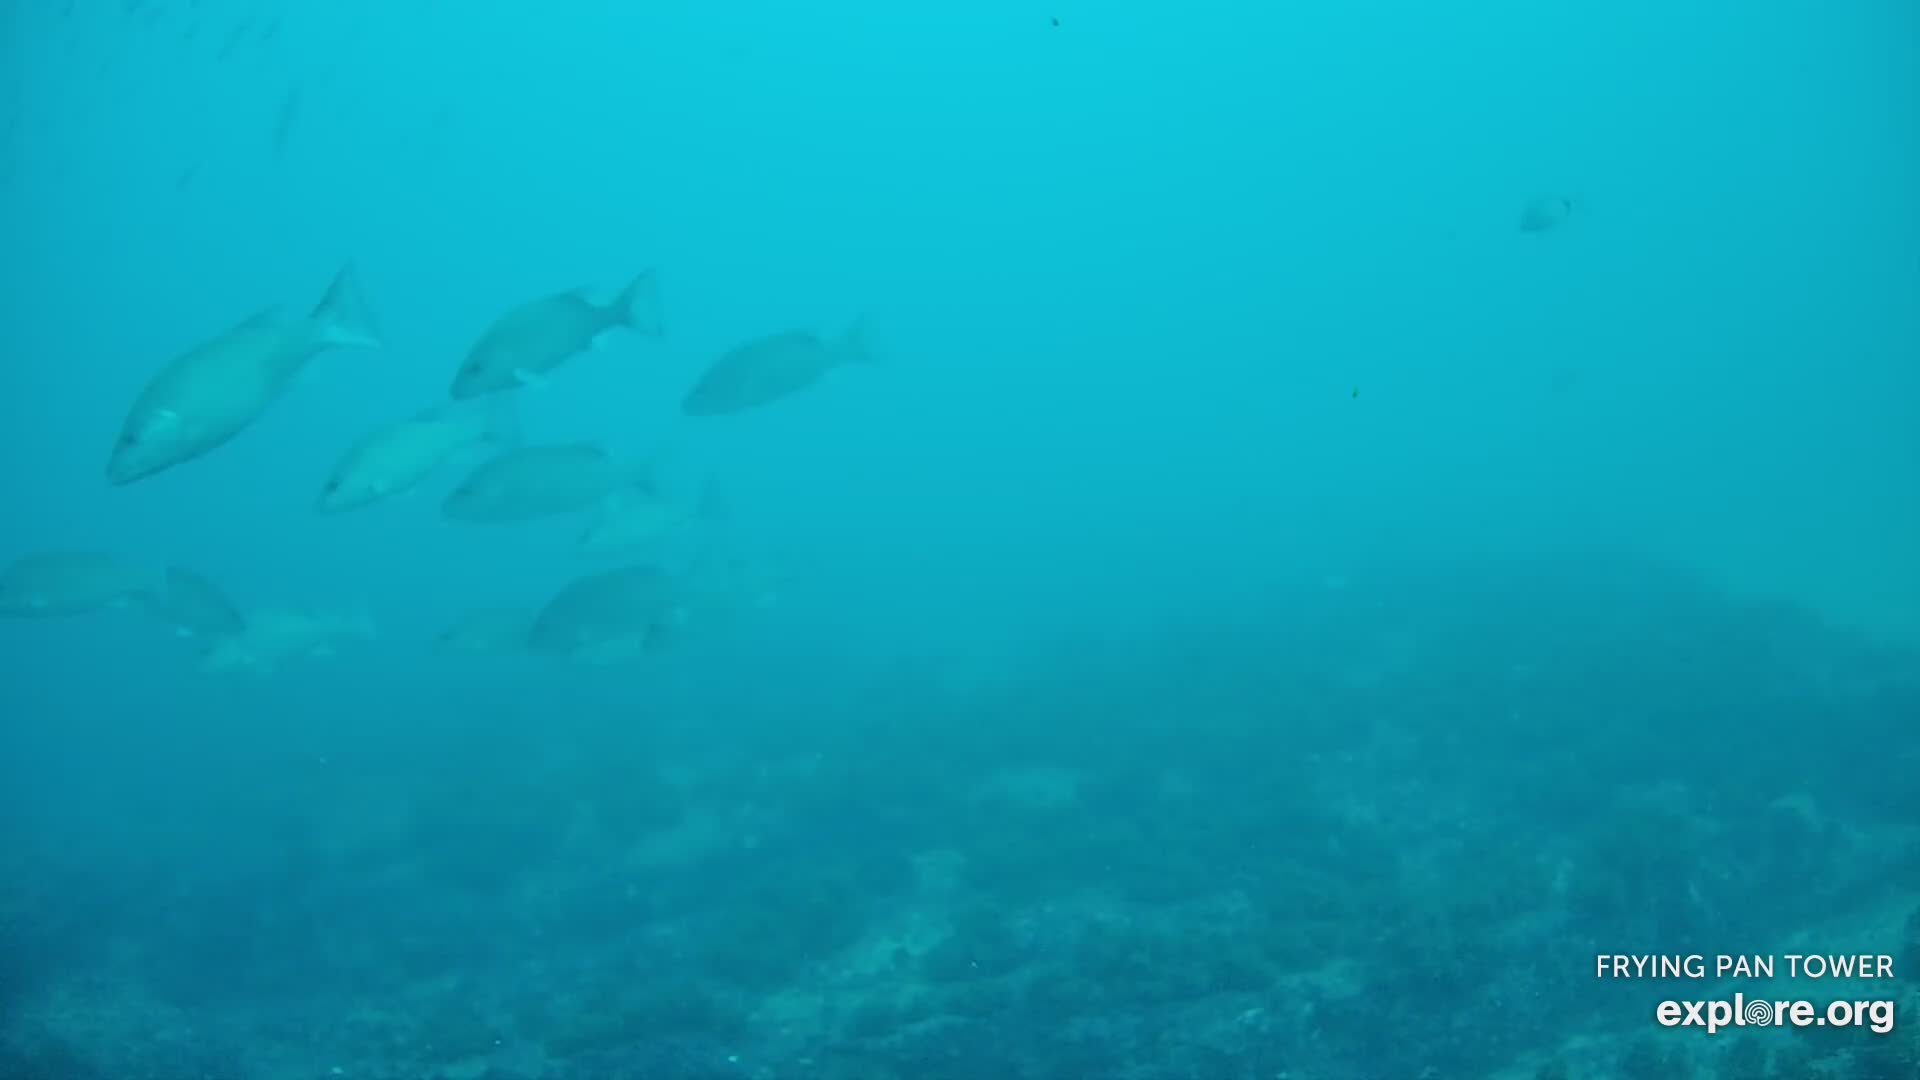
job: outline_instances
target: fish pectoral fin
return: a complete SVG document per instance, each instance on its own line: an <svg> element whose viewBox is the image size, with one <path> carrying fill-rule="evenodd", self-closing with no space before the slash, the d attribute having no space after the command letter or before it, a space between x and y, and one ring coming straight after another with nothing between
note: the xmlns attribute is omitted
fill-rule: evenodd
<svg viewBox="0 0 1920 1080"><path fill-rule="evenodd" d="M549 384L549 380L537 373L523 368L515 368L512 373L515 382L524 387L537 390L545 389Z"/></svg>

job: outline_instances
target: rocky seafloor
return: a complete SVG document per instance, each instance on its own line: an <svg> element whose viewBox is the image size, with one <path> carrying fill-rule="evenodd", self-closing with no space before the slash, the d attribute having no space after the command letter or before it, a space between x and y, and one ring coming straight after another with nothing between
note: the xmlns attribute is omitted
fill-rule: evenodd
<svg viewBox="0 0 1920 1080"><path fill-rule="evenodd" d="M1062 641L1000 677L957 686L925 664L898 664L787 693L789 716L680 712L639 740L587 721L476 725L456 740L383 744L369 734L321 777L193 795L174 821L128 823L153 842L113 862L64 836L58 822L16 818L0 861L0 1077L72 1080L358 1080L1123 1078L1127 1080L1914 1079L1920 1057L1920 665L1787 607L1735 602L1684 576L1632 564L1410 568L1360 587L1277 589L1236 612L1181 619L1132 644ZM1743 983L1596 979L1596 954L1850 952L1894 954L1898 978L1875 985L1777 981L1767 988L1818 1001L1863 993L1902 1001L1895 1031L1659 1028L1654 1002L1729 994Z"/></svg>

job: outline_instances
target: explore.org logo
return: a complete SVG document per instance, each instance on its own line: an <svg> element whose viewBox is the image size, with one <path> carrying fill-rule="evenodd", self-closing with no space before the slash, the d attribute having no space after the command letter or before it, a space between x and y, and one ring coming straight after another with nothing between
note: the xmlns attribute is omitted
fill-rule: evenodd
<svg viewBox="0 0 1920 1080"><path fill-rule="evenodd" d="M1882 954L1815 954L1791 953L1778 956L1763 954L1697 955L1642 955L1600 954L1595 957L1595 976L1605 979L1704 979L1772 980L1784 973L1787 979L1817 981L1833 979L1872 985L1895 979L1893 956ZM1731 999L1663 1000L1654 1009L1655 1020L1664 1027L1703 1027L1709 1035L1730 1027L1859 1027L1884 1036L1895 1026L1895 1000L1855 1000L1836 998L1823 1006L1808 1000L1748 999L1744 993L1735 993Z"/></svg>
<svg viewBox="0 0 1920 1080"><path fill-rule="evenodd" d="M1864 1027L1877 1035L1892 1032L1895 1022L1895 1008L1892 1000L1862 1001L1835 1000L1822 1007L1806 1000L1781 1001L1749 1000L1741 993L1736 993L1731 1000L1691 1001L1664 1000L1655 1008L1655 1020L1665 1027L1703 1027L1709 1035L1729 1027Z"/></svg>

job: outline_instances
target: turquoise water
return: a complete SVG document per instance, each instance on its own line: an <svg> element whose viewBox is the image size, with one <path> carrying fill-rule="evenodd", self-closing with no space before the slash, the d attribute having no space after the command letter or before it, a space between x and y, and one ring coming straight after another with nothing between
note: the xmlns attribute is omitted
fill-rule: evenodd
<svg viewBox="0 0 1920 1080"><path fill-rule="evenodd" d="M1911 3L1341 5L454 3L45 0L0 10L0 479L0 1077L194 1080L639 1078L1392 1079L1920 1076L1920 498L1920 17ZM132 408L158 371L268 308L280 344L197 384L221 403L260 406L230 440L129 484L106 469L131 409L178 435L209 399ZM568 289L597 306L650 270L659 329L615 326L547 371L517 352L493 398L458 412L454 374L503 316ZM593 444L631 489L542 475L535 496L587 490L572 509L520 523L452 521L442 502L478 464L519 447ZM382 427L423 415L473 420L472 437L416 488L340 514L315 507L350 446ZM1742 992L1897 1002L1894 1031L1661 1028L1655 1005ZM1891 980L1596 978L1599 954L1885 954ZM805 333L832 368L797 393L708 416L683 404L721 358L778 333ZM244 376L305 353L310 310L346 266L368 341L290 360L284 392L249 390ZM667 592L600 594L591 627L548 606L571 582L639 565ZM663 536L605 552L581 539L632 507L638 491L681 510ZM173 565L200 575L234 610L185 634ZM36 557L110 554L54 581Z"/></svg>

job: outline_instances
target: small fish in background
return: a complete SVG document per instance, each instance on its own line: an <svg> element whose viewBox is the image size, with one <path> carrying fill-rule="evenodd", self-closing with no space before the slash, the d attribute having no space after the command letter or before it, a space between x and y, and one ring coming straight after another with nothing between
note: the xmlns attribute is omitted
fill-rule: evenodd
<svg viewBox="0 0 1920 1080"><path fill-rule="evenodd" d="M124 561L119 557L105 551L73 550L40 552L20 556L0 571L0 616L36 618L72 616L106 610L125 610L165 587L159 575Z"/></svg>
<svg viewBox="0 0 1920 1080"><path fill-rule="evenodd" d="M374 640L378 633L370 614L363 611L348 613L327 613L280 609L266 609L246 615L240 631L214 639L200 661L200 670L209 674L246 673L269 676L291 662L330 658L343 643Z"/></svg>
<svg viewBox="0 0 1920 1080"><path fill-rule="evenodd" d="M536 615L527 639L530 650L589 665L604 665L636 661L657 650L664 636L686 619L682 586L669 571L649 563L586 574L562 587Z"/></svg>
<svg viewBox="0 0 1920 1080"><path fill-rule="evenodd" d="M723 354L705 372L683 399L682 413L689 416L707 416L732 413L763 406L808 389L822 380L829 372L840 367L873 365L877 362L868 346L864 321L857 320L836 340L828 341L808 331L789 331L750 341Z"/></svg>
<svg viewBox="0 0 1920 1080"><path fill-rule="evenodd" d="M172 629L177 636L204 639L229 637L241 633L245 621L240 611L210 579L182 566L168 566L162 588L143 594L140 599L146 612Z"/></svg>
<svg viewBox="0 0 1920 1080"><path fill-rule="evenodd" d="M729 609L766 609L778 605L783 588L790 581L786 571L760 558L714 548L703 553L689 571L687 577L689 594Z"/></svg>
<svg viewBox="0 0 1920 1080"><path fill-rule="evenodd" d="M634 486L615 493L606 500L599 514L580 535L576 548L585 555L602 555L633 552L654 547L685 533L702 523L719 522L728 517L725 505L711 479L704 484L697 500L668 497L650 485Z"/></svg>
<svg viewBox="0 0 1920 1080"><path fill-rule="evenodd" d="M1555 195L1538 197L1528 202L1520 216L1519 229L1525 233L1540 233L1558 228L1568 220L1575 205L1570 198Z"/></svg>
<svg viewBox="0 0 1920 1080"><path fill-rule="evenodd" d="M438 651L474 655L500 655L526 651L534 617L533 612L517 609L483 609L464 614L447 627L434 641Z"/></svg>
<svg viewBox="0 0 1920 1080"><path fill-rule="evenodd" d="M511 449L479 465L442 501L442 515L449 520L471 523L509 523L589 510L628 488L651 488L654 481L652 464L633 466L617 461L596 443L538 444Z"/></svg>
<svg viewBox="0 0 1920 1080"><path fill-rule="evenodd" d="M277 113L272 133L272 156L277 161L283 159L291 137L299 118L303 91L301 85L295 84L289 88L282 100Z"/></svg>
<svg viewBox="0 0 1920 1080"><path fill-rule="evenodd" d="M437 406L372 431L350 447L325 481L315 507L319 513L334 514L368 506L412 491L465 451L487 445L506 447L519 442L519 427L510 396L493 396Z"/></svg>
<svg viewBox="0 0 1920 1080"><path fill-rule="evenodd" d="M656 339L663 333L655 273L650 270L637 275L610 303L595 303L582 287L521 304L492 323L468 352L450 387L451 397L462 399L524 386L542 386L549 374L574 356L596 345L607 332L622 327Z"/></svg>
<svg viewBox="0 0 1920 1080"><path fill-rule="evenodd" d="M770 609L778 604L786 578L761 561L736 552L709 547L678 577L679 601L672 617L652 627L648 641L649 651L656 653L681 645L699 635L720 631L752 612Z"/></svg>
<svg viewBox="0 0 1920 1080"><path fill-rule="evenodd" d="M116 487L149 477L214 450L253 423L280 397L311 358L331 348L379 348L381 339L361 295L350 264L340 270L323 299L307 318L286 320L264 311L170 361L141 391L122 426L106 469L108 481Z"/></svg>
<svg viewBox="0 0 1920 1080"><path fill-rule="evenodd" d="M229 30L221 44L215 52L213 58L216 63L221 63L229 59L243 42L251 27L250 21L243 19Z"/></svg>

